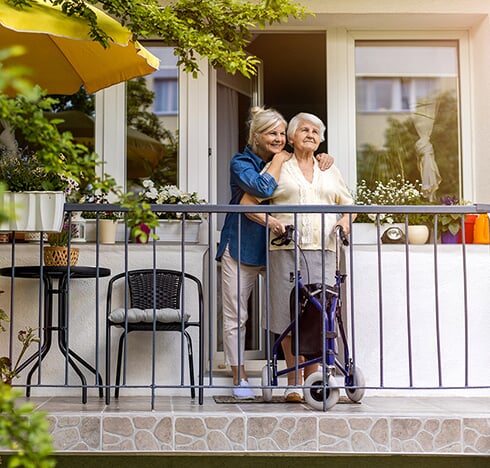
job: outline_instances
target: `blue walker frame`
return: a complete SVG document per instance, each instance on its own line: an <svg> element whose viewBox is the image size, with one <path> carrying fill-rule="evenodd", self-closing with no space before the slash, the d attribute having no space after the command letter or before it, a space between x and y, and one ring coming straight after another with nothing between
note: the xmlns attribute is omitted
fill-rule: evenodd
<svg viewBox="0 0 490 468"><path fill-rule="evenodd" d="M315 293L322 292L324 298L322 302L327 303L326 292L330 297L330 306L324 310L324 305L311 293L303 282L300 272L297 273L296 296L295 301L299 309L299 291L303 291L305 295L318 311L323 313L324 333L324 344L321 356L300 363L296 362L295 366L278 371L278 354L280 345L286 336L295 328L300 311L296 314L289 325L275 341L272 348L272 357L270 365L264 367L262 377L262 385L266 386L263 380L270 380L270 387L278 386L278 378L289 373L317 363L321 364L326 363L320 375L313 375L313 386L304 385L306 402L316 409L328 409L335 405L339 398L339 386L333 378L337 368L344 377L346 394L354 402L359 402L365 394L365 383L361 370L355 366L353 359L350 355L348 343L341 315L342 306L341 293L341 287L347 276L340 271L340 262L341 244L348 246L349 242L341 226L337 226L335 230L336 236L336 257L335 286L322 285L322 289ZM335 353L335 341L338 335L335 327L336 323L343 346L344 365L340 362ZM272 388L263 389L264 400L269 402L272 398ZM292 273L292 281L296 281ZM296 348L299 348L298 342Z"/></svg>

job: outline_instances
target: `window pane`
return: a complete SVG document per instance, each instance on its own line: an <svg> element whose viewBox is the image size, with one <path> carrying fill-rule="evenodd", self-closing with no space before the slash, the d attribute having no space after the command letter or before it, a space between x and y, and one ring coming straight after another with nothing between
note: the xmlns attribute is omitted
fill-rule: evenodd
<svg viewBox="0 0 490 468"><path fill-rule="evenodd" d="M150 44L146 44L147 49L160 59L160 68L152 74L145 77L132 80L128 82L127 93L127 113L128 121L127 144L127 172L128 186L130 190L140 185L142 180L150 178L156 185L177 184L178 173L178 76L177 57L173 55L173 47L156 47Z"/></svg>
<svg viewBox="0 0 490 468"><path fill-rule="evenodd" d="M457 46L456 42L358 41L356 45L356 99L357 177L359 181L365 179L370 186L377 180L387 180L399 174L406 179L421 182L428 200L438 202L440 196L448 194L460 196L460 158L458 104L458 71Z"/></svg>

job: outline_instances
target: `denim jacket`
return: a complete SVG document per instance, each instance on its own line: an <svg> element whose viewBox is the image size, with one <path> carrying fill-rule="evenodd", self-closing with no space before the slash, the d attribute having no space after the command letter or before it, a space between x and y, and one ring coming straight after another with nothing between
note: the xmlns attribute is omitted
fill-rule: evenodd
<svg viewBox="0 0 490 468"><path fill-rule="evenodd" d="M244 214L228 213L225 220L217 253L216 260L220 261L227 244L232 258L238 261L238 216L241 216L241 238L240 263L256 266L265 266L266 260L266 232L264 227L248 219ZM266 163L247 146L243 153L237 153L232 159L230 165L230 185L232 196L229 204L239 204L242 197L245 192L257 197L264 198L269 198L277 187L276 179L267 173L260 174Z"/></svg>

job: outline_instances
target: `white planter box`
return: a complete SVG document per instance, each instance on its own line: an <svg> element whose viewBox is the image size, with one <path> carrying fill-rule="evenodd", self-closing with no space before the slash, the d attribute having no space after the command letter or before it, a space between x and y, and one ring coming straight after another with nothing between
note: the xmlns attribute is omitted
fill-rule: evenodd
<svg viewBox="0 0 490 468"><path fill-rule="evenodd" d="M159 238L158 242L176 242L180 243L182 239L182 221L178 220L160 220L159 225L156 229L156 234ZM202 222L201 220L187 220L185 223L185 243L198 243L199 239L199 229Z"/></svg>
<svg viewBox="0 0 490 468"><path fill-rule="evenodd" d="M160 220L159 225L156 229L156 234L160 239L156 242L180 243L182 238L182 222L179 220ZM199 243L199 229L202 222L201 220L187 220L185 224L185 243ZM90 242L95 242L96 238L96 220L86 220L86 240ZM125 242L125 226L124 222L119 222L117 227L116 242Z"/></svg>
<svg viewBox="0 0 490 468"><path fill-rule="evenodd" d="M46 191L18 192L12 192L6 191L0 198L0 210L8 213L12 211L13 215L13 219L0 224L0 231L47 232L60 232L62 228L64 211L65 197L64 192Z"/></svg>

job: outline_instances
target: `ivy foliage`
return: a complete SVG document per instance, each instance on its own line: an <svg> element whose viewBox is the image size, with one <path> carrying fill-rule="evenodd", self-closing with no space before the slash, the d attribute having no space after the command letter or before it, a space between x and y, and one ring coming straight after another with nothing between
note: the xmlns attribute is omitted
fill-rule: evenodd
<svg viewBox="0 0 490 468"><path fill-rule="evenodd" d="M302 6L289 0L263 0L257 1L235 0L174 0L162 2L155 0L44 0L58 6L69 16L74 15L85 19L90 26L91 37L106 47L111 39L97 24L96 16L87 4L95 5L110 15L116 18L132 32L135 38L159 39L175 47L175 53L179 58L178 63L185 71L197 76L199 69L199 56L207 57L212 67L222 67L229 73L239 72L248 77L256 73L257 58L249 55L244 50L251 40L251 30L288 20L288 18L303 19L309 12ZM22 8L29 8L35 0L8 0L10 4Z"/></svg>

